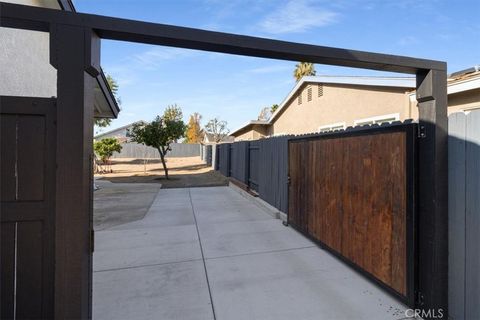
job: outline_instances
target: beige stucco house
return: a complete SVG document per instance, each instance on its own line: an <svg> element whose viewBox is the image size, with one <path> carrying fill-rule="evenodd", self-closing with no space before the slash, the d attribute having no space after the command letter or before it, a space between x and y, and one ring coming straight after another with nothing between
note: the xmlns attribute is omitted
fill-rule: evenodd
<svg viewBox="0 0 480 320"><path fill-rule="evenodd" d="M299 134L344 129L349 126L379 123L410 119L418 119L415 94L415 78L391 77L357 77L335 76L315 76L311 77L303 77L295 86L273 114L268 121L254 120L231 133L236 141L245 140L256 140L264 137L291 134ZM448 93L449 113L476 108L480 108L480 72L477 67L450 75L448 83Z"/></svg>

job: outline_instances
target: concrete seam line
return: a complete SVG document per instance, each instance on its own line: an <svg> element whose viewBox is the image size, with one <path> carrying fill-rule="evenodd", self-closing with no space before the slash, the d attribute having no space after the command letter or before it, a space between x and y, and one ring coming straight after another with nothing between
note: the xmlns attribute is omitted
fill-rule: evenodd
<svg viewBox="0 0 480 320"><path fill-rule="evenodd" d="M192 213L194 218L195 224L196 229L199 242L200 249L204 268L207 285L210 299L213 316L214 320L216 320L216 316L215 311L211 289L209 280L208 273L205 260L202 243L199 230L194 208L193 201L191 195L191 188L188 188L188 191L190 203L192 209Z"/></svg>
<svg viewBox="0 0 480 320"><path fill-rule="evenodd" d="M285 249L281 249L268 251L256 252L248 253L233 255L223 256L208 258L205 260L214 260L219 259L230 258L246 256L257 255L275 253L287 252L290 251L307 249L319 247L316 245L312 245L310 246L298 247Z"/></svg>
<svg viewBox="0 0 480 320"><path fill-rule="evenodd" d="M98 270L94 270L93 273L105 272L112 271L116 271L132 269L140 268L145 267L161 266L162 265L175 264L189 262L193 262L203 260L199 258L200 259L192 259L180 261L164 262L163 263L149 264L136 266L132 266L116 268L106 269Z"/></svg>

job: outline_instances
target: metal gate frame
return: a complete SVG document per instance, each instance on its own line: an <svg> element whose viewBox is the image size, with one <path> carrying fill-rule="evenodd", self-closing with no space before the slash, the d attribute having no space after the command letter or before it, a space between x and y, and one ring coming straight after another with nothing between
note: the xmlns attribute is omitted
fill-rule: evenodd
<svg viewBox="0 0 480 320"><path fill-rule="evenodd" d="M417 225L418 215L417 205L418 183L418 132L417 124L398 124L368 128L357 128L345 131L315 134L290 138L288 142L288 151L290 156L290 148L291 142L325 139L353 137L386 133L403 132L406 134L406 174L406 248L407 294L404 296L338 252L321 241L315 238L291 222L287 212L287 223L299 232L311 240L323 249L328 251L351 267L382 288L387 292L409 306L415 309L418 292L417 272L418 270L418 253L417 249L418 243L418 229ZM290 161L288 161L289 182L290 180ZM290 194L290 185L289 187L289 196Z"/></svg>
<svg viewBox="0 0 480 320"><path fill-rule="evenodd" d="M46 32L50 32L50 62L57 70L57 168L56 211L57 215L70 217L59 222L56 232L57 238L63 241L63 250L56 252L55 287L55 317L59 319L70 318L91 318L91 241L92 197L90 180L91 150L93 118L93 78L100 73L100 38L106 39L142 43L283 60L308 61L313 63L415 74L420 123L419 158L419 274L417 307L424 309L443 309L443 314L448 315L448 174L447 67L445 62L304 44L130 20L5 3L0 3L0 26Z"/></svg>

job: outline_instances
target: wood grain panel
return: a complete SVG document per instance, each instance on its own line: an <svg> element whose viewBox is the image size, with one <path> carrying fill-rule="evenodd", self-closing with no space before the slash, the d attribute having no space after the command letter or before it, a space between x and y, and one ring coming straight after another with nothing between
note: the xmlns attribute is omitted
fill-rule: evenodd
<svg viewBox="0 0 480 320"><path fill-rule="evenodd" d="M2 114L0 117L0 131L1 135L0 144L0 149L1 159L0 164L1 168L0 185L0 195L1 201L15 201L16 197L16 169L15 167L17 155L16 133L17 119L16 115Z"/></svg>
<svg viewBox="0 0 480 320"><path fill-rule="evenodd" d="M17 263L16 306L16 315L17 319L39 319L43 317L42 308L42 292L44 284L42 282L43 265L42 260L43 252L42 221L25 221L17 223Z"/></svg>
<svg viewBox="0 0 480 320"><path fill-rule="evenodd" d="M407 205L406 152L407 148L405 131L353 136L297 140L290 141L289 157L290 191L289 222L301 231L316 239L402 295L407 295L407 282L406 221Z"/></svg>
<svg viewBox="0 0 480 320"><path fill-rule="evenodd" d="M45 117L38 115L20 115L18 118L17 141L18 145L17 167L18 175L18 200L27 201L34 201L43 200L44 194L45 158Z"/></svg>
<svg viewBox="0 0 480 320"><path fill-rule="evenodd" d="M15 267L15 248L16 244L15 242L16 234L15 236L16 222L1 222L1 231L0 235L1 261L0 273L1 279L0 281L1 285L1 294L0 315L1 319L14 319L14 285L15 277L14 279Z"/></svg>

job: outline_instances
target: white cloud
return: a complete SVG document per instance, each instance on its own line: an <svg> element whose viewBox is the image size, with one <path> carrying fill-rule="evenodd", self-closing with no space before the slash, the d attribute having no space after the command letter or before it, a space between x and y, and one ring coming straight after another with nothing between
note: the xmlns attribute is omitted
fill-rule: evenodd
<svg viewBox="0 0 480 320"><path fill-rule="evenodd" d="M309 0L290 0L285 5L280 7L271 13L267 15L259 25L262 30L271 34L294 33L304 32L312 28L325 26L336 22L338 17L337 13L322 7Z"/></svg>
<svg viewBox="0 0 480 320"><path fill-rule="evenodd" d="M163 62L175 59L181 58L190 57L197 53L193 50L184 49L180 48L156 47L157 48L150 49L146 51L132 56L133 61L142 67L146 69L153 70L158 68Z"/></svg>
<svg viewBox="0 0 480 320"><path fill-rule="evenodd" d="M397 44L401 46L409 46L417 44L419 42L417 38L413 36L406 36L397 41Z"/></svg>

